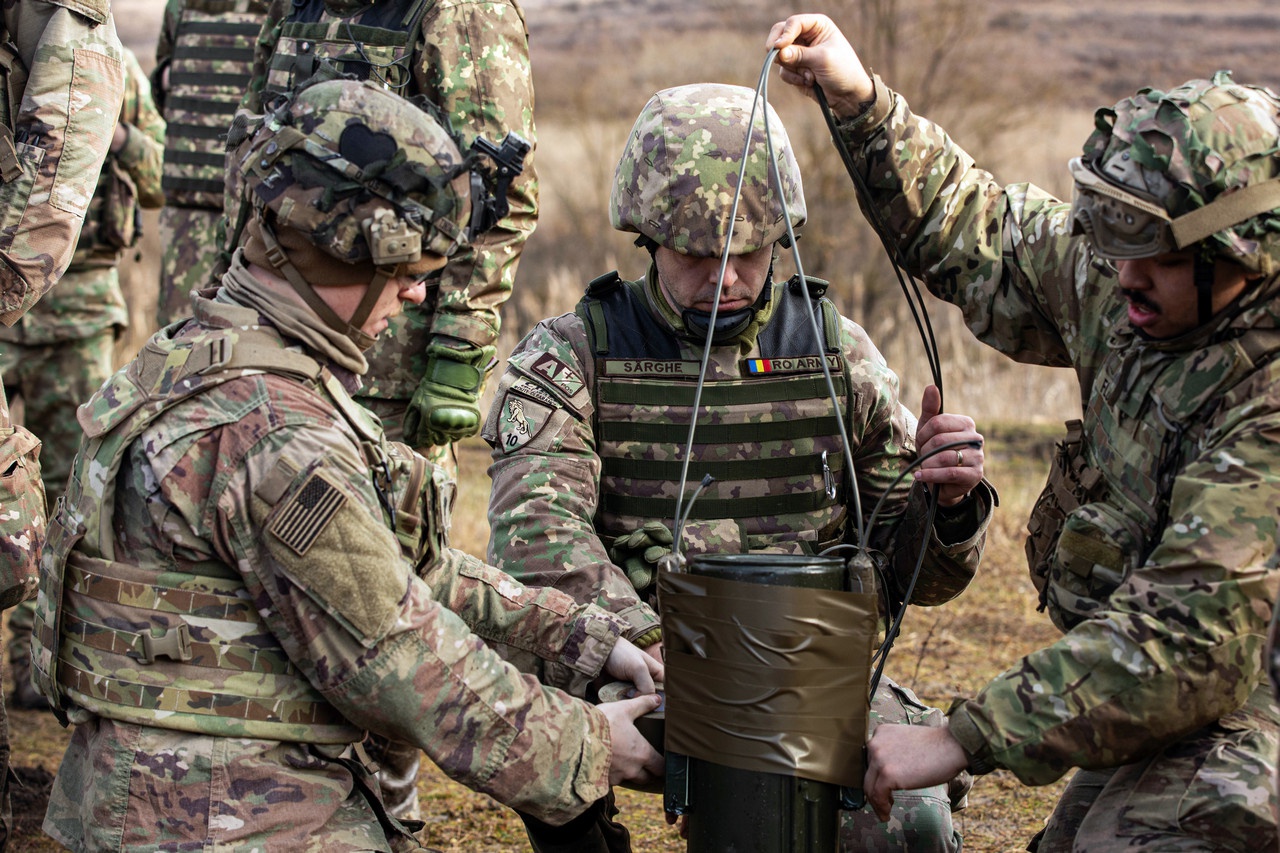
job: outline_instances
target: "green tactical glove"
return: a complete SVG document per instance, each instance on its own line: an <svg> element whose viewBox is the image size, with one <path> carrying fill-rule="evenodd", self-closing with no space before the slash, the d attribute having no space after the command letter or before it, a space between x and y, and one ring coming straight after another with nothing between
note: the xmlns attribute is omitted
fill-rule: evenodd
<svg viewBox="0 0 1280 853"><path fill-rule="evenodd" d="M638 592L643 591L655 582L658 562L672 551L673 539L671 531L661 521L648 521L639 529L617 538L609 550L609 555L613 563L622 568L628 579Z"/></svg>
<svg viewBox="0 0 1280 853"><path fill-rule="evenodd" d="M495 346L478 347L468 342L437 335L427 347L428 358L426 370L410 401L404 420L405 441L413 447L442 446L477 433L481 425L481 414L478 408L478 400L485 378L495 363Z"/></svg>

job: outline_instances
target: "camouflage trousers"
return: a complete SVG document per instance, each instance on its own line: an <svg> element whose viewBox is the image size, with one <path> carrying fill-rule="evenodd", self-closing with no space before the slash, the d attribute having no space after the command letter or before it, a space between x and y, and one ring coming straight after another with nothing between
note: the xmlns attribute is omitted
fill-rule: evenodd
<svg viewBox="0 0 1280 853"><path fill-rule="evenodd" d="M221 209L174 207L165 206L159 214L160 239L163 249L156 320L161 327L191 316L190 292L205 287L212 276L219 250L218 228L222 215Z"/></svg>
<svg viewBox="0 0 1280 853"><path fill-rule="evenodd" d="M881 823L869 804L859 811L841 812L839 849L844 853L859 851L912 851L916 853L927 851L961 851L961 836L953 824L952 813L966 807L972 778L966 771L948 783L922 789L896 791L889 821ZM946 719L942 711L924 704L908 689L883 676L871 702L868 738L881 723L905 724L936 727L945 725Z"/></svg>
<svg viewBox="0 0 1280 853"><path fill-rule="evenodd" d="M1274 812L1277 748L1280 743L1280 714L1267 684L1261 685L1242 709L1174 743L1144 761L1102 771L1079 770L1071 780L1042 834L1027 848L1038 853L1112 853L1116 851L1204 851L1276 853L1277 829Z"/></svg>
<svg viewBox="0 0 1280 853"><path fill-rule="evenodd" d="M4 376L5 390L11 398L20 397L23 402L23 425L41 440L43 446L40 457L42 476L50 507L64 491L73 458L79 447L82 431L76 417L77 407L87 400L112 373L114 329L107 328L87 337L40 345L0 342L0 374Z"/></svg>

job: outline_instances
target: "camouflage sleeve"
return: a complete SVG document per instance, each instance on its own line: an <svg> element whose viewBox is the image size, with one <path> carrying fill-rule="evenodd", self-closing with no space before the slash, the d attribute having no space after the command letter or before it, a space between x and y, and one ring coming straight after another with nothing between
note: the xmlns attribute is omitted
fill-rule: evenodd
<svg viewBox="0 0 1280 853"><path fill-rule="evenodd" d="M62 275L70 261L115 127L123 90L121 47L104 3L75 3L76 10L38 0L4 4L4 24L28 73L13 128L16 157L6 165L0 199L0 322L12 326ZM94 21L82 16L94 12ZM10 83L16 72L9 69Z"/></svg>
<svg viewBox="0 0 1280 853"><path fill-rule="evenodd" d="M853 394L846 430L850 431L859 507L849 506L851 519L860 509L871 547L884 553L888 559L890 591L895 601L902 601L913 578L923 542L927 545L919 576L912 591L911 603L921 605L943 604L961 593L974 578L982 553L991 506L985 494L975 499L981 504L972 522L955 529L942 520L926 531L928 491L909 476L898 479L916 457L915 442L916 417L899 400L899 380L861 327L846 319L842 329L845 357L850 366Z"/></svg>
<svg viewBox="0 0 1280 853"><path fill-rule="evenodd" d="M544 660L561 664L589 678L599 676L619 636L626 630L626 622L592 604L580 604L558 589L525 587L508 574L456 549L450 549L433 565L420 573L437 601L462 618L471 630L488 641L527 651Z"/></svg>
<svg viewBox="0 0 1280 853"><path fill-rule="evenodd" d="M613 564L592 523L598 504L601 464L596 452L591 398L592 362L570 342L586 342L581 321L572 314L539 324L513 351L482 434L492 447L489 561L529 586L555 587L582 603L593 603L625 619L630 626L625 635L631 640L659 625L655 612L641 602L622 570Z"/></svg>
<svg viewBox="0 0 1280 853"><path fill-rule="evenodd" d="M1151 557L1109 597L1104 609L1063 636L1057 643L1028 655L991 683L975 698L952 710L950 728L971 756L1010 770L1027 784L1047 784L1074 767L1101 769L1131 763L1241 707L1263 678L1262 654L1280 574L1280 556L1276 550L1280 485L1275 448L1280 445L1280 378L1274 365L1264 381L1255 382L1221 428L1207 437L1205 449L1182 471L1172 490L1169 523Z"/></svg>
<svg viewBox="0 0 1280 853"><path fill-rule="evenodd" d="M415 71L421 92L442 108L463 138L463 151L480 135L497 144L509 132L517 132L532 144L536 142L533 113L534 96L524 15L516 0L442 0L427 12L422 29L421 60ZM511 295L521 250L536 224L538 188L531 151L525 160L523 174L511 182L507 197L511 211L492 229L479 237L472 246L451 258L443 273L431 331L483 346L495 343L500 327L500 306Z"/></svg>
<svg viewBox="0 0 1280 853"><path fill-rule="evenodd" d="M166 126L151 96L150 84L133 52L126 48L124 53L126 73L126 92L119 119L127 134L125 145L113 155L134 181L139 206L145 209L156 209L164 205L164 196L161 184Z"/></svg>
<svg viewBox="0 0 1280 853"><path fill-rule="evenodd" d="M991 174L979 168L940 127L912 113L904 100L876 80L876 103L864 114L840 125L840 136L850 149L871 197L862 203L870 221L879 222L911 273L923 278L932 293L961 307L968 327L978 339L1022 362L1055 366L1078 365L1095 357L1100 347L1076 332L1095 325L1085 313L1096 310L1091 294L1105 284L1084 241L1070 237L1070 206L1028 183L1001 187Z"/></svg>
<svg viewBox="0 0 1280 853"><path fill-rule="evenodd" d="M177 28L181 17L184 0L167 0L158 37L155 56L155 64L150 76L151 89L158 109L163 113L167 89L164 84L164 75L171 62L177 34Z"/></svg>
<svg viewBox="0 0 1280 853"><path fill-rule="evenodd" d="M238 111L250 114L259 114L262 108L262 93L265 89L270 61L278 41L283 23L287 17L292 4L290 0L271 0L256 42L250 80Z"/></svg>
<svg viewBox="0 0 1280 853"><path fill-rule="evenodd" d="M269 376L259 398L271 401L252 408L229 429L212 431L202 456L188 460L176 470L206 477L217 471L208 526L217 554L241 571L250 592L271 615L273 629L293 661L325 697L356 725L420 746L447 775L508 805L557 823L575 816L607 791L610 751L608 723L599 711L516 672L437 600L401 556L400 544L385 522L355 436L335 423L331 407L293 383Z"/></svg>

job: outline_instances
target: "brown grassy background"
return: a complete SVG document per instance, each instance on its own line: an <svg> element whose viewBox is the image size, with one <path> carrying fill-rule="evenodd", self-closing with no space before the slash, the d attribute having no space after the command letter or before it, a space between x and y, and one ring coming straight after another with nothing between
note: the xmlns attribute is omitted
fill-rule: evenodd
<svg viewBox="0 0 1280 853"><path fill-rule="evenodd" d="M759 0L525 0L535 74L542 209L538 230L526 248L514 297L505 308L501 355L539 318L570 309L586 281L611 268L638 277L646 260L626 236L608 230L607 201L614 163L635 114L655 89L704 79L754 86L764 60L763 40L771 23L794 11L829 11L869 63L922 114L936 119L1003 180L1031 180L1061 194L1069 192L1064 165L1089 132L1093 107L1114 102L1147 82L1165 87L1231 67L1242 81L1276 84L1275 57L1280 11L1271 0L1244 0L1205 7L1197 0L1041 0L830 0L799 5ZM953 696L973 693L1019 655L1054 639L1053 628L1035 609L1021 549L1023 524L1044 476L1055 426L1078 410L1073 380L1060 371L1013 367L970 341L952 313L934 304L930 311L941 347L948 408L973 414L987 437L988 472L1002 495L982 573L962 598L944 607L911 610L887 670L927 701L945 707ZM843 309L865 325L903 379L905 399L915 401L928 378L919 341L873 238L866 232L816 109L771 78L770 98L783 117L803 168L811 220L801 246L806 272L833 280L832 294ZM441 850L501 853L528 849L514 815L428 769L420 780L428 822L426 841ZM968 851L1020 851L1048 813L1059 786L1027 790L1003 772L978 780L966 811L957 816ZM48 714L12 712L14 764L25 785L16 791L14 851L56 849L39 831L45 785L55 770L67 735ZM487 447L473 439L461 447L462 484L453 537L460 548L482 554L487 538ZM123 268L134 327L118 353L125 360L152 331L159 247L152 213L142 246ZM679 851L684 847L664 823L656 796L623 792L624 812L638 851ZM163 0L114 0L121 36L150 68Z"/></svg>

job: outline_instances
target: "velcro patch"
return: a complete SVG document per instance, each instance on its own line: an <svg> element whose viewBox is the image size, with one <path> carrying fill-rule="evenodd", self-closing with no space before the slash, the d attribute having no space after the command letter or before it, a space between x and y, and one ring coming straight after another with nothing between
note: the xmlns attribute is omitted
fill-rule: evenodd
<svg viewBox="0 0 1280 853"><path fill-rule="evenodd" d="M534 373L546 378L567 395L571 398L583 389L584 381L576 370L555 356L549 353L545 353L538 358L529 369Z"/></svg>
<svg viewBox="0 0 1280 853"><path fill-rule="evenodd" d="M542 404L520 394L510 392L505 395L499 419L499 433L502 450L504 454L512 453L529 443L549 421L555 408Z"/></svg>
<svg viewBox="0 0 1280 853"><path fill-rule="evenodd" d="M317 471L310 476L304 484L280 510L268 530L299 556L304 556L320 534L347 500L346 494Z"/></svg>

